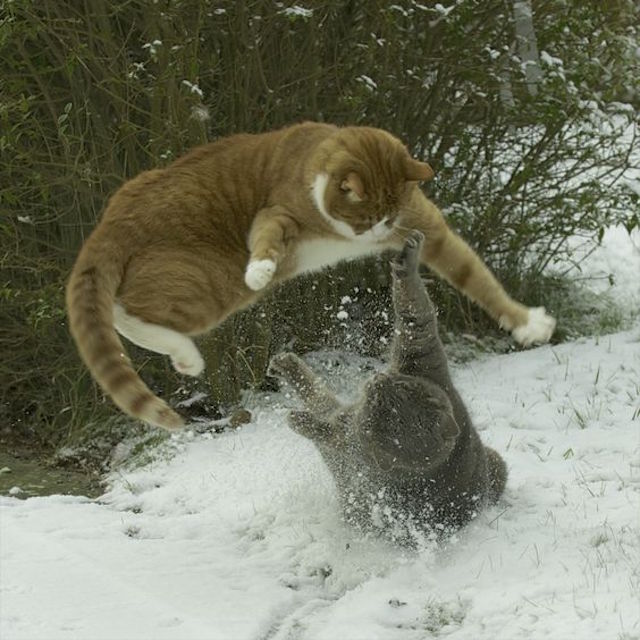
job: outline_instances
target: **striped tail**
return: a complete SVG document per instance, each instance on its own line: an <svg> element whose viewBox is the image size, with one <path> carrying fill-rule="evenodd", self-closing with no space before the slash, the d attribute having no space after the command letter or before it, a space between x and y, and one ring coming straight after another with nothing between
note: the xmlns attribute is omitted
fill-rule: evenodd
<svg viewBox="0 0 640 640"><path fill-rule="evenodd" d="M115 330L113 322L113 311L115 296L123 275L126 258L118 248L96 238L94 234L84 246L73 269L66 291L67 308L71 331L81 356L94 378L119 408L131 416L167 430L176 430L184 425L183 419L149 389L134 369Z"/></svg>

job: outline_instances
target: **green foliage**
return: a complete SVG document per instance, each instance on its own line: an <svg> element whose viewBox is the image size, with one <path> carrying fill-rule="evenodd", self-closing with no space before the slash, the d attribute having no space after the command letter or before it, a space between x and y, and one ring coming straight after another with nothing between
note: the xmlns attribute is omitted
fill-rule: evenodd
<svg viewBox="0 0 640 640"><path fill-rule="evenodd" d="M97 0L81 3L64 0L6 0L0 9L0 333L4 358L0 366L1 412L5 427L52 444L79 439L88 423L119 431L121 424L103 422L111 412L80 363L64 323L63 285L80 244L95 225L107 198L124 180L145 169L165 164L193 145L237 131L262 131L305 119L378 125L404 138L416 155L427 158L438 174L429 192L516 297L530 303L540 302L539 276L546 267L566 258L566 237L579 234L596 238L604 226L619 220L630 229L637 224L638 196L620 178L627 167L640 98L638 49L638 7L630 0L610 2L555 0L535 4L534 22L544 79L532 97L515 45L510 1L422 2L305 2L300 11L281 2L214 0ZM232 319L201 343L211 371L204 388L217 402L231 404L245 385L261 383L270 351L295 339L298 349L348 342L375 352L388 328L376 306L388 298L386 261L382 258L292 283L262 305ZM432 287L446 327L467 332L488 325L483 315L448 286L437 283ZM153 388L172 395L184 386L161 358L144 354L142 374ZM345 295L357 297L349 312L369 325L359 334L335 321L336 303Z"/></svg>

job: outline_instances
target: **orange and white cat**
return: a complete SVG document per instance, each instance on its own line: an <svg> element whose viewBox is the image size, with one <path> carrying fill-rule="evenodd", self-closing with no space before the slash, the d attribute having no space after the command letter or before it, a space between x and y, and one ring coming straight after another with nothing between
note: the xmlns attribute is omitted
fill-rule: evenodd
<svg viewBox="0 0 640 640"><path fill-rule="evenodd" d="M176 370L197 377L205 365L192 337L212 329L232 313L253 303L265 289L281 281L346 260L401 247L411 229L420 229L425 237L421 260L488 312L523 345L549 340L556 323L542 308L528 308L510 298L476 254L447 225L440 211L423 194L417 184L434 176L428 164L414 160L400 141L383 130L366 127L339 127L318 123L304 123L260 135L239 134L194 149L166 168L147 171L127 182L110 198L102 219L79 253L67 287L67 304L71 330L81 355L96 380L122 410L151 424L173 430L183 425L183 419L150 391L132 367L117 332L146 349L169 355Z"/></svg>

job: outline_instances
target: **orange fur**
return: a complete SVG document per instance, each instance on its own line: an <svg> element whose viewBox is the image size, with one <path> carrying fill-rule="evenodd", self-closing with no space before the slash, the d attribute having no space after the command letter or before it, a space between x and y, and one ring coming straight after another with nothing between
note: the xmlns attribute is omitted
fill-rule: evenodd
<svg viewBox="0 0 640 640"><path fill-rule="evenodd" d="M466 243L449 229L438 209L420 191L416 182L433 176L430 166L411 158L403 144L384 130L362 127L338 128L328 124L305 123L258 135L239 134L194 149L168 167L144 172L123 185L110 199L102 219L81 250L67 286L67 303L71 330L82 357L98 382L122 410L149 423L171 429L183 425L182 419L147 388L132 367L114 327L114 304L116 300L132 317L191 337L206 332L231 314L255 301L263 287L296 276L308 242L356 243L367 236L361 254L402 246L406 235L414 227L426 234L422 260L479 304L508 330L527 323L527 308L512 300ZM326 176L318 191L313 192L317 176ZM319 211L318 194L329 217Z"/></svg>

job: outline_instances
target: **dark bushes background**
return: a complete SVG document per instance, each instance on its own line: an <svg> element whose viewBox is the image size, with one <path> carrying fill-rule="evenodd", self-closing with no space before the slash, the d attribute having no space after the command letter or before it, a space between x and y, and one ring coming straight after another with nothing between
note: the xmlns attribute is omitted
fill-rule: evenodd
<svg viewBox="0 0 640 640"><path fill-rule="evenodd" d="M169 162L191 146L237 131L259 132L305 119L379 126L394 132L435 167L438 179L427 188L457 228L481 254L513 294L531 304L539 303L542 268L565 256L565 238L579 233L592 238L613 221L637 224L637 196L621 180L634 139L630 128L639 107L638 8L631 0L573 2L558 0L536 2L530 33L516 37L514 9L528 2L469 0L462 2L306 2L297 6L282 2L186 0L5 0L0 6L0 340L0 419L4 429L54 446L93 432L111 411L81 365L67 333L63 303L64 282L81 243L94 226L108 195L137 172ZM356 348L373 350L387 329L381 312L386 290L386 268L380 259L295 282L264 304L231 321L203 341L210 373L205 387L213 401L231 406L244 386L261 383L270 351L293 340L300 350L348 340ZM446 286L434 286L443 321L449 328L486 329L483 315ZM148 380L163 393L172 393L181 385L161 359L142 352L134 354ZM352 321L339 327L334 314L346 294ZM538 49L532 62L524 53L532 42ZM367 323L367 331L358 330L358 318Z"/></svg>

